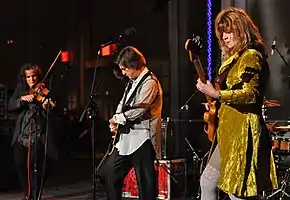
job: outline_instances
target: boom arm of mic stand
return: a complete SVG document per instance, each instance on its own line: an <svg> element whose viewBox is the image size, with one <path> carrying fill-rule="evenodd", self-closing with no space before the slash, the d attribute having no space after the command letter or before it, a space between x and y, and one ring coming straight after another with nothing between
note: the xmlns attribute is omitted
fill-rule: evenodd
<svg viewBox="0 0 290 200"><path fill-rule="evenodd" d="M275 47L275 49L279 55L280 57L283 61L286 66L289 67L289 66L286 60L285 59L285 58L281 53L277 47Z"/></svg>
<svg viewBox="0 0 290 200"><path fill-rule="evenodd" d="M179 110L177 113L177 115L180 113L189 102L196 94L197 93L197 89L189 98Z"/></svg>
<svg viewBox="0 0 290 200"><path fill-rule="evenodd" d="M186 136L185 138L184 138L186 142L190 148L194 155L194 158L198 158L197 159L199 162L201 160L197 154L192 146Z"/></svg>

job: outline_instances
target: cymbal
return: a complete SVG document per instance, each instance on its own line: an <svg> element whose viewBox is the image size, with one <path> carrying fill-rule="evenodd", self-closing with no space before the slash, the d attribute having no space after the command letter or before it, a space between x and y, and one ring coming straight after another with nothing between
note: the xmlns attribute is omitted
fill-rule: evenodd
<svg viewBox="0 0 290 200"><path fill-rule="evenodd" d="M281 103L279 101L275 100L265 100L264 102L264 106L269 107L277 107L281 106Z"/></svg>
<svg viewBox="0 0 290 200"><path fill-rule="evenodd" d="M274 127L274 129L279 130L284 130L285 131L290 130L290 125L286 125L288 126L278 126Z"/></svg>

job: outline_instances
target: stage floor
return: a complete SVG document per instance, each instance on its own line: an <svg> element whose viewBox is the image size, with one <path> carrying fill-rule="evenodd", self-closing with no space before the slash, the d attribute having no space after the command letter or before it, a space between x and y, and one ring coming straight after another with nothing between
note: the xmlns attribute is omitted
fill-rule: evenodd
<svg viewBox="0 0 290 200"><path fill-rule="evenodd" d="M42 200L93 200L92 195L91 183L87 182L79 182L75 184L62 185L55 187L44 188L44 193L42 197ZM0 200L20 200L23 198L23 194L19 191L15 190L14 191L4 192L0 192ZM97 191L96 196L96 200L106 200L105 195L103 191ZM185 198L175 198L171 200L185 200ZM123 198L123 200L129 200L129 198ZM135 200L131 198L130 198L130 200Z"/></svg>
<svg viewBox="0 0 290 200"><path fill-rule="evenodd" d="M43 200L58 200L81 199L91 199L92 193L90 187L91 189L91 184L88 182L79 182L75 184L61 185L54 187L50 187L44 188L43 193ZM23 193L18 190L10 190L12 191L2 192L0 194L0 199L11 200L19 200L23 198ZM104 198L99 198L98 196L97 200L106 199Z"/></svg>
<svg viewBox="0 0 290 200"><path fill-rule="evenodd" d="M90 159L68 159L56 164L52 167L55 168L49 174L45 183L43 191L42 200L93 200L92 195L93 194L92 187L92 167ZM17 178L12 182L16 184L8 189L4 189L0 187L0 200L22 200L23 196L23 193L20 189ZM99 187L96 187L96 200L106 200L103 185L99 183ZM183 200L186 198L175 198L171 200ZM129 198L122 198L125 200L129 200ZM134 200L131 197L130 200ZM0 181L1 183L1 176Z"/></svg>

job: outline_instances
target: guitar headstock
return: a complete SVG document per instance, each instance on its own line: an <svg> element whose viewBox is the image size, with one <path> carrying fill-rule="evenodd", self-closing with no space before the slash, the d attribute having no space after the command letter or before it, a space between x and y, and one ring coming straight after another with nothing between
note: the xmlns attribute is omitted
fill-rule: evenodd
<svg viewBox="0 0 290 200"><path fill-rule="evenodd" d="M185 49L189 52L191 61L192 61L193 56L194 57L198 57L201 51L202 47L202 39L201 37L197 35L193 35L192 38L188 39L187 40L185 43Z"/></svg>

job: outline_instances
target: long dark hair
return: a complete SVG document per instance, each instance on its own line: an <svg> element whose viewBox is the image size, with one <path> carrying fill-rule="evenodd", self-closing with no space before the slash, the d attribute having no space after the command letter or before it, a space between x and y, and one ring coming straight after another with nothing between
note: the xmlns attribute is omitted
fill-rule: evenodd
<svg viewBox="0 0 290 200"><path fill-rule="evenodd" d="M29 91L29 87L26 81L26 77L25 72L27 70L35 70L36 72L36 76L38 77L38 81L41 81L42 77L42 72L40 68L35 64L29 63L27 63L21 67L18 74L18 85L20 86L23 93Z"/></svg>

